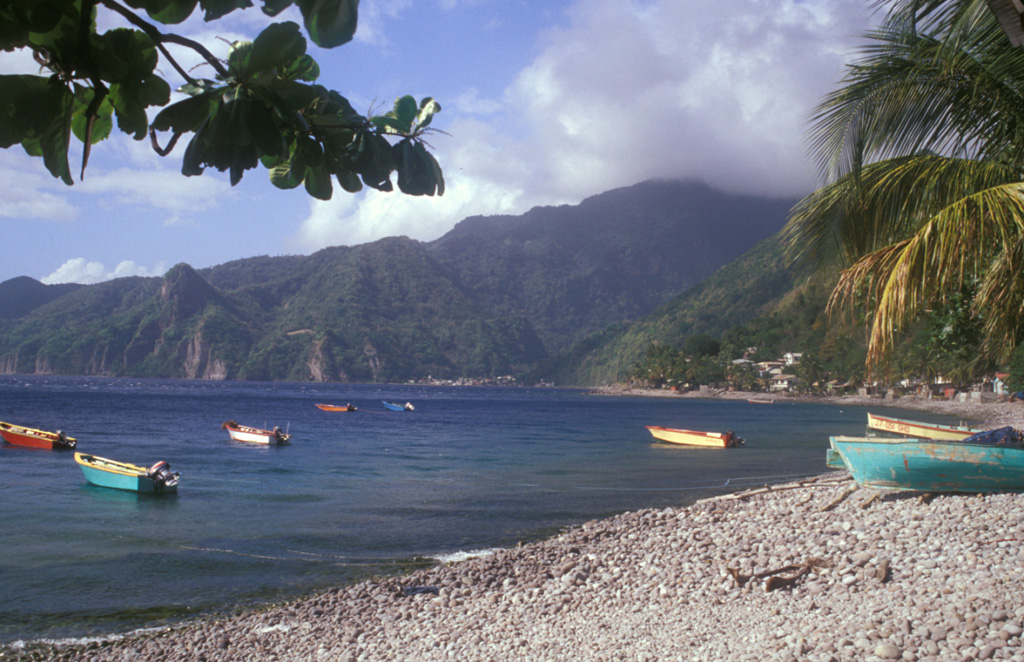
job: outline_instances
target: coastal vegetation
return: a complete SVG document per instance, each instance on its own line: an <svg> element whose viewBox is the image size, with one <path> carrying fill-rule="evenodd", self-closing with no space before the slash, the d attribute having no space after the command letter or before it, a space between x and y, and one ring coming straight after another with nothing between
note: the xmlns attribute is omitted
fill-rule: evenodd
<svg viewBox="0 0 1024 662"><path fill-rule="evenodd" d="M982 371L994 363L1005 363L1021 340L1024 315L1024 183L1021 179L1024 151L1024 50L1013 46L985 1L899 0L888 4L888 13L848 70L840 86L821 103L813 119L811 146L827 184L799 203L785 232L790 258L832 286L828 309L835 317L846 311L865 316L870 329L867 348L868 367L874 375L890 372L904 337L919 332L922 318L933 318L946 336L938 358L963 375Z"/></svg>

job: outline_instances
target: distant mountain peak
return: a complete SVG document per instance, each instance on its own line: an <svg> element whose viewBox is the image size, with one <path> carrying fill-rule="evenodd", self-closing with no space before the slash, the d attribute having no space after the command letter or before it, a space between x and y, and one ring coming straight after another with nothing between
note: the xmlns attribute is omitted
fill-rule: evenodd
<svg viewBox="0 0 1024 662"><path fill-rule="evenodd" d="M179 263L173 267L164 275L161 283L160 294L161 299L169 308L172 319L180 319L189 317L204 309L210 301L221 301L222 297L217 292L196 270L186 263Z"/></svg>

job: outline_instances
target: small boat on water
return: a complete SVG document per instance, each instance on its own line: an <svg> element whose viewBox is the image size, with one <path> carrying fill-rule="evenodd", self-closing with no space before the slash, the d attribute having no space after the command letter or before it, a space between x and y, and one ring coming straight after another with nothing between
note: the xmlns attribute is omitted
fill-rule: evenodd
<svg viewBox="0 0 1024 662"><path fill-rule="evenodd" d="M774 398L762 397L760 398L749 398L746 402L753 404L774 404Z"/></svg>
<svg viewBox="0 0 1024 662"><path fill-rule="evenodd" d="M288 444L290 440L290 434L286 433L276 426L271 430L262 429L239 424L232 420L222 423L222 428L227 430L231 439L235 441L271 445L281 445Z"/></svg>
<svg viewBox="0 0 1024 662"><path fill-rule="evenodd" d="M712 447L735 447L743 444L744 440L730 431L724 433L716 432L709 432L667 428L658 426L646 426L653 436L658 440L673 444Z"/></svg>
<svg viewBox="0 0 1024 662"><path fill-rule="evenodd" d="M170 465L165 461L158 462L148 468L81 453L75 453L75 459L89 483L103 487L153 494L171 493L176 492L179 481L179 473L170 471Z"/></svg>
<svg viewBox="0 0 1024 662"><path fill-rule="evenodd" d="M413 411L414 407L410 401L402 405L386 401L382 401L383 406L387 409L393 411Z"/></svg>
<svg viewBox="0 0 1024 662"><path fill-rule="evenodd" d="M335 412L347 412L356 411L356 407L350 404L339 405L316 403L316 407L324 411Z"/></svg>
<svg viewBox="0 0 1024 662"><path fill-rule="evenodd" d="M1024 434L1010 427L982 432L960 441L902 438L830 436L831 446L837 451L856 482L863 487L880 490L904 490L926 492L960 492L971 493L1024 491Z"/></svg>
<svg viewBox="0 0 1024 662"><path fill-rule="evenodd" d="M953 441L962 440L981 431L965 426L955 426L927 423L875 415L869 412L867 416L868 420L867 428L920 439L944 440Z"/></svg>
<svg viewBox="0 0 1024 662"><path fill-rule="evenodd" d="M21 446L48 450L61 449L73 449L77 444L77 439L66 435L63 431L59 430L52 432L29 428L0 421L0 437L11 444Z"/></svg>

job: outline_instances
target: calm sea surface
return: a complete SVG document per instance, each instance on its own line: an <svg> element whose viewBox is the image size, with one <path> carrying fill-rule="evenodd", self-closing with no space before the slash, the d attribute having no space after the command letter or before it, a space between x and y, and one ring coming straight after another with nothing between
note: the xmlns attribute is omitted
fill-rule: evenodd
<svg viewBox="0 0 1024 662"><path fill-rule="evenodd" d="M406 571L438 557L536 539L569 525L627 510L685 504L706 496L823 472L828 434L863 434L866 410L858 407L688 399L595 397L576 390L212 382L1 376L0 420L43 429L61 429L78 438L80 451L146 466L163 459L182 475L178 495L150 497L88 485L70 452L47 452L0 444L0 642L96 635L170 623L177 620L295 596L383 572ZM734 431L748 441L739 449L691 449L654 443L644 425ZM266 447L231 442L220 424L229 419L259 427L286 426L294 437L290 446ZM357 413L327 413L314 407L317 402L357 405ZM415 412L385 412L381 400L415 403Z"/></svg>

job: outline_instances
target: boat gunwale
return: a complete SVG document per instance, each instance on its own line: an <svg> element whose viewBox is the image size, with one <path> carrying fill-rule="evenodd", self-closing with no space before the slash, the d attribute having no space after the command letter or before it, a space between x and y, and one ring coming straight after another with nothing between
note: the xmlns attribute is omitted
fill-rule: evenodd
<svg viewBox="0 0 1024 662"><path fill-rule="evenodd" d="M77 442L77 438L65 435L66 442L61 442L58 432L37 429L0 421L0 432L9 432L13 434L32 437L38 439L52 442L53 444L71 447Z"/></svg>
<svg viewBox="0 0 1024 662"><path fill-rule="evenodd" d="M980 431L967 426L962 426L931 423L888 417L867 412L868 420L868 427L872 429L877 429L889 432L894 431L883 428L878 428L871 425L873 421L884 421L890 423L927 430L946 432L954 432L975 433Z"/></svg>
<svg viewBox="0 0 1024 662"><path fill-rule="evenodd" d="M127 476L140 477L148 477L148 470L143 467L129 463L114 460L76 451L75 456L75 460L79 465L110 473Z"/></svg>

